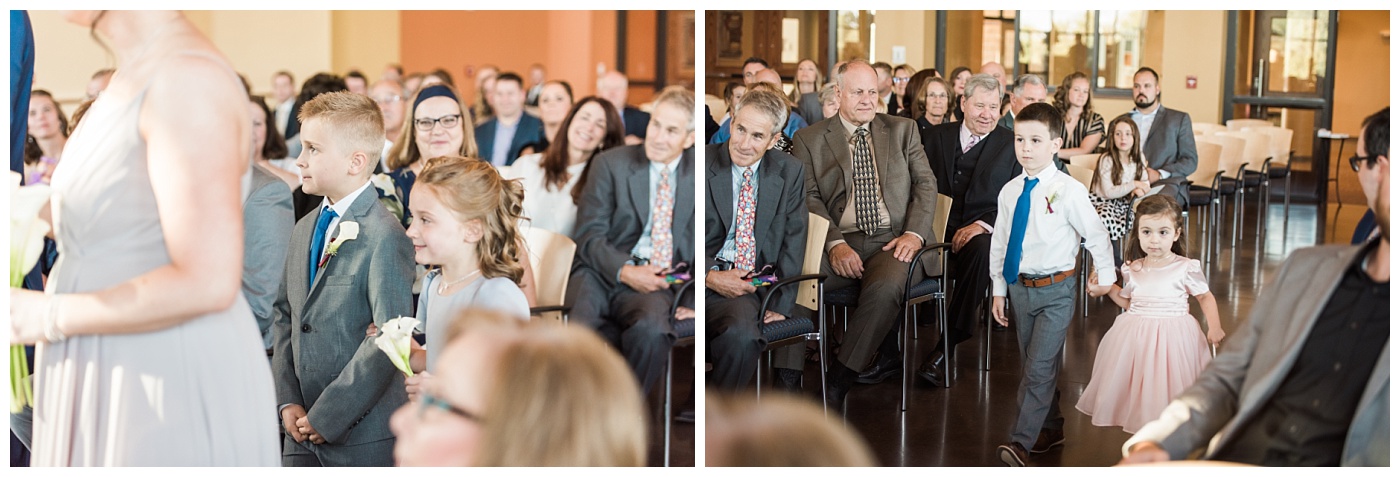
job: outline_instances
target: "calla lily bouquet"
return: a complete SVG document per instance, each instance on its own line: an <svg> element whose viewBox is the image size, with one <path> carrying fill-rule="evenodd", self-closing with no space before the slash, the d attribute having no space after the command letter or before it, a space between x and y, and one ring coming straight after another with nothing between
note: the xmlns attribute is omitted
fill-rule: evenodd
<svg viewBox="0 0 1400 477"><path fill-rule="evenodd" d="M380 335L375 338L376 346L387 355L396 368L403 372L406 377L415 376L409 363L412 335L420 321L414 318L401 316L387 321L380 329Z"/></svg>
<svg viewBox="0 0 1400 477"><path fill-rule="evenodd" d="M12 288L22 287L25 275L36 265L44 250L44 237L50 230L49 224L39 218L39 213L48 204L51 191L47 185L21 186L21 175L11 171L10 258L10 283ZM11 413L19 412L33 401L33 393L24 345L11 345L10 350L10 363Z"/></svg>

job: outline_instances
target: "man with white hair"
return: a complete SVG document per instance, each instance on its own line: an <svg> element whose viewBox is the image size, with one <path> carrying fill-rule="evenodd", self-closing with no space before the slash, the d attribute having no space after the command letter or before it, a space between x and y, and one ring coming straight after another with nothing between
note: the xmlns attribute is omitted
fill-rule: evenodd
<svg viewBox="0 0 1400 477"><path fill-rule="evenodd" d="M627 104L629 80L623 73L616 71L609 71L598 78L596 88L597 95L613 104L616 109L620 114L624 126L625 134L624 142L628 145L642 144L647 135L647 126L650 120L650 114Z"/></svg>

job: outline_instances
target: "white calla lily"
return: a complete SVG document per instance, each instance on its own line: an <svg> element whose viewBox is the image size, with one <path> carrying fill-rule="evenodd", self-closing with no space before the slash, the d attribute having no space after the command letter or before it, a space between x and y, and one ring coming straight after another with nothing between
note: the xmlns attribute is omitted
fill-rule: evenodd
<svg viewBox="0 0 1400 477"><path fill-rule="evenodd" d="M351 221L341 221L338 228L338 232L329 246L328 254L332 256L336 255L341 244L348 241L353 240L358 237L359 227L358 223Z"/></svg>
<svg viewBox="0 0 1400 477"><path fill-rule="evenodd" d="M37 263L44 250L44 238L51 226L38 215L49 203L51 190L47 185L21 186L21 179L18 173L11 171L10 192L10 287L21 287L25 276ZM33 400L32 385L30 381L24 345L12 345L10 353L11 368L10 379L12 397L11 402L11 413L18 413Z"/></svg>
<svg viewBox="0 0 1400 477"><path fill-rule="evenodd" d="M403 372L405 376L410 377L414 375L409 363L412 335L414 330L420 322L416 318L406 317L399 317L390 320L380 327L381 333L375 340L377 347L387 355L396 368Z"/></svg>

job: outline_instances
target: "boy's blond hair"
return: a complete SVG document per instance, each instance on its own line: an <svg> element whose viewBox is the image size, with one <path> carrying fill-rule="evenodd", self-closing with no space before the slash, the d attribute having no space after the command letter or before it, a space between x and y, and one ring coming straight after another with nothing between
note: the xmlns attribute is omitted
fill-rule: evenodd
<svg viewBox="0 0 1400 477"><path fill-rule="evenodd" d="M334 140L348 148L353 152L364 152L372 162L378 162L385 143L382 113L375 102L368 96L345 91L320 94L303 105L298 114L298 120L303 123L315 118L324 121ZM373 171L373 167L366 167L367 175Z"/></svg>

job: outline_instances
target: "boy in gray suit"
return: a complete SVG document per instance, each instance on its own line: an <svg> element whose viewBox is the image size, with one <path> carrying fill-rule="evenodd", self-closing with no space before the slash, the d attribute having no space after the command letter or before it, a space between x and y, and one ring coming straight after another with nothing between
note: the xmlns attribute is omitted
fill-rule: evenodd
<svg viewBox="0 0 1400 477"><path fill-rule="evenodd" d="M384 143L383 120L376 104L366 96L343 92L322 94L300 109L302 151L296 160L303 179L303 191L324 197L318 211L307 215L295 225L287 257L284 278L275 304L273 369L281 419L287 436L283 448L283 466L392 466L393 437L387 424L392 413L407 402L402 375L364 332L369 325L383 326L388 319L412 315L413 250L398 220L380 205L369 180Z"/></svg>

